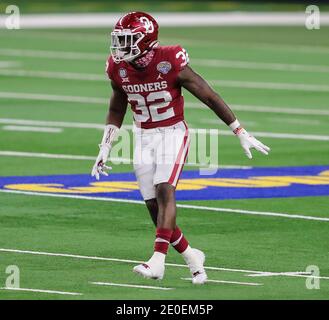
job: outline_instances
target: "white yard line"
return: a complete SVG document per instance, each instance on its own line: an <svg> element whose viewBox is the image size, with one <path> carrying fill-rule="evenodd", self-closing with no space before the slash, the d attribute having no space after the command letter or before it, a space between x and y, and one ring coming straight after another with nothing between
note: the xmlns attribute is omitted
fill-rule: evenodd
<svg viewBox="0 0 329 320"><path fill-rule="evenodd" d="M233 213L249 215L267 216L306 220L320 221L325 222L329 222L329 218L323 217L301 215L282 213L257 211L238 209L223 208L202 206L192 205L177 203L177 207L181 208L190 209L219 212ZM114 198L96 197L91 197L79 195L58 194L52 193L45 193L25 191L9 190L4 189L0 189L0 192L7 193L19 194L37 196L44 196L64 198L75 199L80 199L92 201L118 202L121 203L131 203L145 205L143 201L123 199Z"/></svg>
<svg viewBox="0 0 329 320"><path fill-rule="evenodd" d="M221 208L211 207L201 206L182 204L177 204L177 207L189 209L205 210L206 211L225 212L236 213L250 215L257 215L264 216L281 217L295 219L323 221L329 222L329 218L323 217L309 216L303 215L289 214L283 213L267 212L248 210L237 209Z"/></svg>
<svg viewBox="0 0 329 320"><path fill-rule="evenodd" d="M95 157L93 156L77 155L59 154L39 153L26 152L8 151L0 151L0 156L21 157L45 158L50 159L55 159L74 160L78 160L95 161ZM127 164L131 164L132 160L131 159L123 158L111 158L113 162L118 162Z"/></svg>
<svg viewBox="0 0 329 320"><path fill-rule="evenodd" d="M329 116L329 110L321 109L317 109L309 108L310 109L301 108L279 107L269 106L243 105L235 104L229 105L233 110L237 111L241 111L255 113L253 112L262 113L280 113L284 114L305 115L321 115ZM200 102L185 102L186 109L204 109L208 107Z"/></svg>
<svg viewBox="0 0 329 320"><path fill-rule="evenodd" d="M0 92L0 98L11 99L31 100L50 101L71 102L84 103L88 104L91 103L105 105L107 104L109 100L104 98L76 96L58 95L45 94L33 93L11 92Z"/></svg>
<svg viewBox="0 0 329 320"><path fill-rule="evenodd" d="M257 50L263 53L265 49L266 50L271 51L292 52L296 55L297 54L329 54L329 47L325 46L317 45L312 46L310 45L291 44L279 43L270 43L261 41L257 42L247 41L246 42L240 41L240 42L232 40L227 39L218 41L217 42L209 40L187 38L172 36L172 38L161 37L161 43L164 43L166 45L170 45L173 43L179 43L187 49L190 47L196 47L200 48L200 46L207 47L212 48L210 49L216 48L220 52L221 48L227 49L228 48L232 49L232 48L236 49L240 51ZM191 57L191 65L193 62L193 57ZM270 54L272 55L275 53L271 52Z"/></svg>
<svg viewBox="0 0 329 320"><path fill-rule="evenodd" d="M321 125L321 121L319 120L306 119L294 118L275 117L271 117L268 119L272 122L277 123L284 123L301 125L310 126L317 126Z"/></svg>
<svg viewBox="0 0 329 320"><path fill-rule="evenodd" d="M17 157L21 157L44 158L51 159L74 160L78 160L95 161L95 157L93 156L78 155L60 154L39 153L31 152L9 151L0 151L0 156ZM188 161L186 164L187 166L200 167L215 169L227 168L232 169L250 169L251 166L227 165L212 165L200 163L190 162ZM120 157L111 157L111 161L114 163L132 164L134 160Z"/></svg>
<svg viewBox="0 0 329 320"><path fill-rule="evenodd" d="M206 282L209 283L217 283L232 284L248 286L261 286L264 284L260 283L244 282L233 281L219 280L215 280L207 279ZM183 280L190 281L193 279L191 278L180 278Z"/></svg>
<svg viewBox="0 0 329 320"><path fill-rule="evenodd" d="M58 154L38 153L25 152L7 151L0 151L0 156L19 157L28 157L39 158L56 159L77 160L86 160L90 161L95 160L95 157L89 156L74 155Z"/></svg>
<svg viewBox="0 0 329 320"><path fill-rule="evenodd" d="M71 80L90 81L103 81L103 82L107 81L106 75L104 74L79 73L69 72L42 71L19 70L8 70L0 68L0 76L19 77L44 78L49 79Z"/></svg>
<svg viewBox="0 0 329 320"><path fill-rule="evenodd" d="M105 62L109 55L104 54L94 53L73 52L65 51L58 51L40 50L18 49L4 48L0 48L0 55L5 56L27 57L36 58L56 59L77 60L83 60L104 61ZM104 37L104 42L106 40Z"/></svg>
<svg viewBox="0 0 329 320"><path fill-rule="evenodd" d="M185 46L186 45L196 46L199 47L203 45L212 48L216 47L218 48L222 47L223 48L243 48L243 50L257 49L266 50L285 51L292 52L295 54L301 53L304 54L329 54L329 47L325 45L307 45L297 44L278 43L259 41L255 42L255 41L237 41L233 40L223 39L217 42L205 39L195 39L190 38L178 37L173 36L172 38L161 37L161 41L165 41L166 43L171 44L174 42L179 43Z"/></svg>
<svg viewBox="0 0 329 320"><path fill-rule="evenodd" d="M84 295L81 293L72 292L68 292L49 290L38 289L24 288L18 288L6 287L2 287L0 290L17 291L29 292L46 293L51 294L68 295Z"/></svg>
<svg viewBox="0 0 329 320"><path fill-rule="evenodd" d="M37 126L39 125L53 127L53 126L70 128L93 129L104 129L101 125L96 123L60 122L43 121L39 121L20 119L14 119L0 118L0 124L25 125L33 125ZM322 141L329 141L329 136L325 135L293 134L295 133L282 133L262 132L252 131L253 134L259 137L264 137L280 139L295 139L299 140ZM193 133L197 132L197 130L204 129L199 132L204 132L204 134L219 135L232 136L232 132L229 130L219 130L215 131L207 132L207 129L201 128L190 128L190 132ZM127 130L132 130L132 125L124 125L123 128ZM216 128L207 128L210 129L218 129Z"/></svg>
<svg viewBox="0 0 329 320"><path fill-rule="evenodd" d="M88 282L95 285L108 286L115 286L122 287L135 288L146 289L163 290L174 290L174 288L162 287L151 286L141 285L123 284L119 283L103 282Z"/></svg>
<svg viewBox="0 0 329 320"><path fill-rule="evenodd" d="M60 133L64 130L61 128L56 128L42 127L24 126L11 125L7 125L2 127L2 130L10 131L29 132L33 132L52 133Z"/></svg>
<svg viewBox="0 0 329 320"><path fill-rule="evenodd" d="M55 127L70 128L93 129L104 130L104 124L92 123L71 122L55 121L33 120L24 119L4 118L0 118L0 124L12 125L25 126L34 126ZM204 123L221 125L225 126L225 124L218 123L218 119L210 120L212 119L201 119L200 122ZM133 126L131 125L123 125L122 128L127 130L131 130ZM248 121L243 124L253 126L257 123L255 122ZM203 131L208 129L202 128ZM191 131L196 130L195 128Z"/></svg>
<svg viewBox="0 0 329 320"><path fill-rule="evenodd" d="M268 120L271 122L278 123L284 123L301 125L302 124L306 126L317 126L321 124L321 120L316 120L295 118L291 118L275 117L271 116ZM223 122L218 122L218 118L200 118L195 121L199 122L203 124L207 124L216 125L217 127L221 126L222 127L226 127L226 124ZM243 124L245 126L252 127L257 126L257 122L253 121L245 121L244 119ZM1 124L1 120L0 118L0 122Z"/></svg>
<svg viewBox="0 0 329 320"><path fill-rule="evenodd" d="M256 62L233 60L209 59L193 59L190 65L203 67L216 68L241 69L258 70L284 71L287 72L301 72L324 73L329 73L329 66L323 65L310 65L296 64L278 63ZM40 58L51 59L78 60L89 61L87 60L98 61L106 61L107 57L105 54L89 53L54 51L32 50L7 49L0 49L0 55L4 55L22 57ZM97 81L101 81L105 79L105 75L95 74L89 74L66 72L59 72L28 70L4 70L0 70L2 76L11 76L34 77L49 78L70 79L75 80L80 78L80 80ZM0 62L0 68L3 68L17 66L17 62Z"/></svg>
<svg viewBox="0 0 329 320"><path fill-rule="evenodd" d="M209 80L209 83L214 86L226 87L231 88L242 88L268 90L283 90L298 91L321 92L329 92L329 85L317 84L293 83L263 82L249 81L225 80ZM106 75L68 72L61 72L39 71L17 70L18 71L2 70L0 68L0 74L9 76L36 77L51 79L73 80L90 81L106 81Z"/></svg>
<svg viewBox="0 0 329 320"><path fill-rule="evenodd" d="M54 95L35 93L9 92L0 92L0 98L10 99L33 100L48 101L67 102L71 102L87 104L91 103L96 104L106 105L108 103L108 99L104 98L92 97L75 96L59 95ZM244 111L256 112L265 113L278 113L289 114L312 115L329 115L329 111L324 109L323 110L310 108L309 109L301 108L297 108L265 106L241 105L232 105L233 110ZM208 108L200 102L186 102L185 104L187 109L190 108L201 109Z"/></svg>
<svg viewBox="0 0 329 320"><path fill-rule="evenodd" d="M240 42L229 40L221 40L220 42L216 42L208 40L199 39L195 40L191 38L178 37L174 36L168 38L161 36L161 43L169 45L173 43L179 43L185 46L195 46L200 47L200 45L211 47L235 47L247 49L249 48L254 49L260 49L280 51L289 51L295 54L301 53L302 54L325 54L329 53L329 47L317 45L309 45L291 44L281 43L255 42ZM5 36L10 34L11 37L21 37L25 38L27 37L42 38L55 39L67 41L72 41L93 42L104 43L108 42L108 35L103 33L88 33L88 35L78 32L66 32L52 31L48 32L36 30L37 31L29 30L24 30L24 33L4 33ZM25 51L25 49L4 49L5 50L12 50ZM4 56L9 54L4 51ZM33 50L37 52L45 50ZM49 51L53 53L58 51ZM1 54L1 48L0 50L0 56Z"/></svg>
<svg viewBox="0 0 329 320"><path fill-rule="evenodd" d="M251 89L274 90L288 90L292 91L325 92L329 92L329 85L317 84L293 83L264 82L248 81L224 80L208 80L208 82L214 86L226 87L233 88L246 88Z"/></svg>
<svg viewBox="0 0 329 320"><path fill-rule="evenodd" d="M4 118L0 118L0 124L21 125L41 126L54 127L73 128L94 129L104 130L104 124L92 123L71 122L55 121L34 120L22 119Z"/></svg>
<svg viewBox="0 0 329 320"><path fill-rule="evenodd" d="M279 51L289 51L294 53L295 54L301 53L304 54L328 54L329 52L329 47L324 45L325 46L317 45L308 45L294 44L278 43L256 42L250 42L248 41L247 43L231 42L227 41L226 43L227 47L230 43L239 46L240 48L242 44L246 48L246 46L253 49L265 49Z"/></svg>
<svg viewBox="0 0 329 320"><path fill-rule="evenodd" d="M231 68L240 69L263 70L285 71L290 72L310 72L329 73L329 66L323 65L310 65L296 64L278 63L256 62L246 61L232 60L210 59L202 59L192 58L191 61L191 65L195 65L199 66L215 68Z"/></svg>
<svg viewBox="0 0 329 320"><path fill-rule="evenodd" d="M247 111L253 113L253 112L266 113L279 113L286 114L307 115L324 115L328 116L329 114L329 110L321 109L315 109L311 108L307 109L303 108L296 108L282 107L264 106L242 105L233 104L232 107L234 110L241 111ZM199 104L199 108L203 108L206 106L202 105L200 107L200 102ZM188 106L191 103L187 103Z"/></svg>
<svg viewBox="0 0 329 320"><path fill-rule="evenodd" d="M195 120L203 124L209 124L214 125L217 127L215 128L222 127L227 127L227 125L223 122L219 122L217 117L212 117L214 118L202 118ZM257 125L257 123L256 121L252 121L246 120L248 121L243 121L243 125L245 126L252 127Z"/></svg>
<svg viewBox="0 0 329 320"><path fill-rule="evenodd" d="M38 255L51 256L68 258L81 259L100 261L109 261L114 262L134 264L138 264L143 263L143 261L135 260L131 260L115 258L102 257L92 256L81 255L62 253L54 253L38 251L24 250L4 248L0 248L0 252L23 254ZM249 273L261 274L268 273L265 271L260 271L241 269L206 266L205 265L205 269L209 270L218 271L224 271L231 272L244 273L251 274ZM187 264L180 264L166 263L166 266L188 268Z"/></svg>
<svg viewBox="0 0 329 320"><path fill-rule="evenodd" d="M262 132L252 131L250 132L257 137L263 138L262 137L268 138L285 139L305 140L312 141L329 141L329 136L327 135L314 135L304 134L284 133L280 133ZM222 135L229 136L233 135L231 134L233 133L227 130L218 130L218 133L214 133L210 132L210 134L217 134Z"/></svg>
<svg viewBox="0 0 329 320"><path fill-rule="evenodd" d="M186 27L205 26L297 26L304 27L305 23L305 12L251 12L168 12L154 13L154 16L162 27L173 27L182 26ZM48 13L46 14L22 14L20 20L20 25L22 29L37 28L54 28L58 29L65 28L86 28L101 27L112 28L120 17L120 13L81 13L77 14L63 13ZM329 14L325 12L321 12L321 26L329 25ZM4 27L7 15L0 15L0 27Z"/></svg>
<svg viewBox="0 0 329 320"><path fill-rule="evenodd" d="M92 256L80 255L64 253L55 253L38 251L24 250L4 248L0 248L0 252L35 255L50 256L69 258L78 259L92 260L99 261L106 261L122 263L137 264L143 263L143 261L135 260L124 259L104 257ZM309 277L309 275L304 275L299 272L271 272L251 270L243 269L206 266L205 267L206 270L221 271L227 272L246 273L250 276L259 274L261 276L268 274L274 275L285 276L292 276ZM166 263L166 266L184 268L188 268L187 264L182 264ZM318 277L321 279L328 280L329 277ZM218 280L214 280L215 282L220 281Z"/></svg>
<svg viewBox="0 0 329 320"><path fill-rule="evenodd" d="M0 71L1 69L1 68L16 67L20 66L20 63L15 61L0 61Z"/></svg>
<svg viewBox="0 0 329 320"><path fill-rule="evenodd" d="M279 273L273 272L263 272L265 273L254 274L250 274L245 276L252 277L264 277L283 276L295 277L310 278L314 278L326 280L329 280L329 277L325 276L316 276L309 273L303 272L277 272Z"/></svg>
<svg viewBox="0 0 329 320"><path fill-rule="evenodd" d="M191 65L204 66L202 67L221 68L248 69L257 70L265 70L305 72L310 72L329 73L329 66L325 65L310 65L300 64L278 63L234 60L216 59L203 59L193 58L191 61ZM107 54L80 52L60 51L38 50L16 49L2 48L0 51L0 55L6 56L29 57L36 58L74 60L81 60L104 61L108 58ZM35 72L35 76L42 76L42 71L21 71L21 73L16 72L12 75L33 76L33 72ZM93 76L97 81L97 78L94 74ZM8 76L10 74L8 69ZM3 74L6 75L5 70Z"/></svg>
<svg viewBox="0 0 329 320"><path fill-rule="evenodd" d="M29 38L48 39L53 40L51 39L60 40L74 42L85 42L83 43L89 42L100 43L104 44L109 42L109 37L108 32L102 32L94 33L88 32L88 35L82 32L70 30L70 32L57 30L52 30L48 31L38 29L32 30L34 29L25 30L22 32L10 33L0 29L1 35L3 37L18 38L22 38L26 39ZM15 49L18 50L26 50L24 49Z"/></svg>
<svg viewBox="0 0 329 320"><path fill-rule="evenodd" d="M269 277L273 276L290 275L302 275L309 276L313 275L309 272L302 271L299 271L295 272L277 272L275 273L271 272L267 272L255 274L254 273L246 275L246 276L253 277Z"/></svg>

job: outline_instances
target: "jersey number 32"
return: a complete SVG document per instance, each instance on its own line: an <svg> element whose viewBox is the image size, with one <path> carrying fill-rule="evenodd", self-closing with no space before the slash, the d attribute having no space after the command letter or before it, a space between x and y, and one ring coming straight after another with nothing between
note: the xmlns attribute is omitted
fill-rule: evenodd
<svg viewBox="0 0 329 320"><path fill-rule="evenodd" d="M140 122L146 122L151 119L151 122L155 122L165 120L175 116L173 106L166 109L163 109L164 108L168 107L172 99L170 92L166 91L161 91L159 92L152 92L148 94L145 98L140 94L128 94L128 99L130 103L135 102L133 110L134 110L134 117L135 121ZM155 102L158 100L163 100L163 102ZM162 109L162 110L159 113L159 109Z"/></svg>

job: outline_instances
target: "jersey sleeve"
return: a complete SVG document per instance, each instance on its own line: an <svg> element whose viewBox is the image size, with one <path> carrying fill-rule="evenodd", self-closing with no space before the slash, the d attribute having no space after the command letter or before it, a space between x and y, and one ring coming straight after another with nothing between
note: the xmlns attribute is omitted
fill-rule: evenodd
<svg viewBox="0 0 329 320"><path fill-rule="evenodd" d="M178 72L184 69L185 67L189 62L189 57L187 52L186 49L182 48L182 47L178 45L173 47L174 57L173 55L174 66L175 68Z"/></svg>

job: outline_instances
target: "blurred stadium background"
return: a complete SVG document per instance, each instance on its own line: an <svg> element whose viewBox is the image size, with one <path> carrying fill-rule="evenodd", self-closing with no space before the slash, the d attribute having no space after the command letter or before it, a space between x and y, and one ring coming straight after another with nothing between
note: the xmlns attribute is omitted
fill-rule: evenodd
<svg viewBox="0 0 329 320"><path fill-rule="evenodd" d="M308 2L190 1L23 1L1 1L0 6L0 229L0 287L6 287L6 266L17 265L21 271L20 285L24 290L0 290L0 299L328 299L329 282L328 249L329 118L329 50L328 3L318 2L323 23L319 29L308 30L304 24ZM132 167L128 158L125 164L113 165L113 173L103 185L89 185L94 182L89 176L101 135L111 89L104 73L105 62L109 52L109 34L116 19L127 11L147 11L160 20L160 44L180 44L188 50L192 67L206 78L230 105L246 128L273 149L268 158L255 153L252 162L246 158L234 136L209 110L186 92L185 116L191 128L220 129L219 144L220 170L212 185L204 181L194 188L187 171L198 170L197 163L186 166L178 196L179 209L178 220L191 242L206 252L209 277L214 280L203 287L194 287L182 278L188 278L187 268L181 267L182 259L170 251L166 277L160 284L137 278L131 271L134 262L144 260L151 253L154 230L135 187L124 182L132 179ZM21 17L21 30L5 29L6 7L13 4L19 6ZM320 290L309 290L307 284L312 264L319 268ZM173 288L159 291L115 285L150 286ZM125 126L131 125L132 117L130 111L125 118ZM98 286L96 282L111 282L112 286ZM105 188L111 197L101 194L100 188ZM193 15L194 23L183 20ZM207 190L199 194L198 188Z"/></svg>

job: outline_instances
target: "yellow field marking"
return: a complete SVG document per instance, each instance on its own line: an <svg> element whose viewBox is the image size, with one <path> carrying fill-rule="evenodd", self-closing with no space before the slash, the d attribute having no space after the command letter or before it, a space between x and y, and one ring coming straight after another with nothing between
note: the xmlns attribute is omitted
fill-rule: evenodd
<svg viewBox="0 0 329 320"><path fill-rule="evenodd" d="M323 171L319 176L270 176L250 177L245 179L237 178L215 178L185 179L181 179L177 187L177 190L201 190L210 187L228 187L251 188L287 187L294 183L295 184L318 185L329 185L329 175L327 178L327 171ZM88 194L93 193L127 192L140 189L136 181L104 181L102 182L93 182L86 186L65 187L63 184L51 183L39 184L41 183L31 184L9 184L4 186L5 189L24 191L44 192L53 193Z"/></svg>

